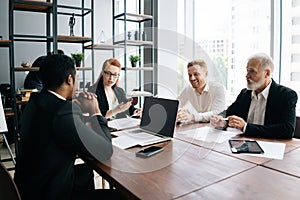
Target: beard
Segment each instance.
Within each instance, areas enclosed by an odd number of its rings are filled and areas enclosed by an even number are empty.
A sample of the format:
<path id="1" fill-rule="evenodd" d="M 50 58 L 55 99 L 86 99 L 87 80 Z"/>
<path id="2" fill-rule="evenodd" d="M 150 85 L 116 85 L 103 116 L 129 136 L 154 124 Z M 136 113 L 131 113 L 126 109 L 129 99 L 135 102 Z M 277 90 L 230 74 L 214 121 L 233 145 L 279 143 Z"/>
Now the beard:
<path id="1" fill-rule="evenodd" d="M 264 81 L 264 80 L 262 77 L 260 80 L 256 82 L 250 79 L 247 79 L 247 89 L 252 90 L 256 90 L 263 85 Z"/>

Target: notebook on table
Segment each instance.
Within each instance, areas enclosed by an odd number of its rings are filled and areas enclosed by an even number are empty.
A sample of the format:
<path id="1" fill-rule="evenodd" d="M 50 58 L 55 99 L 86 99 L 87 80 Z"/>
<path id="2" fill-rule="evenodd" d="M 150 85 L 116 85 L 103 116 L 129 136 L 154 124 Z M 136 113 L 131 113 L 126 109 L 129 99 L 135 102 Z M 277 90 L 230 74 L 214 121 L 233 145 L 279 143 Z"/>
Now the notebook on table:
<path id="1" fill-rule="evenodd" d="M 135 146 L 144 146 L 161 142 L 167 141 L 173 138 L 179 102 L 175 100 L 153 97 L 145 97 L 142 114 L 142 117 L 140 123 L 139 128 L 137 128 L 120 131 L 115 132 L 114 135 L 117 135 L 118 137 L 112 139 L 113 145 L 118 147 L 122 149 L 126 149 Z"/>

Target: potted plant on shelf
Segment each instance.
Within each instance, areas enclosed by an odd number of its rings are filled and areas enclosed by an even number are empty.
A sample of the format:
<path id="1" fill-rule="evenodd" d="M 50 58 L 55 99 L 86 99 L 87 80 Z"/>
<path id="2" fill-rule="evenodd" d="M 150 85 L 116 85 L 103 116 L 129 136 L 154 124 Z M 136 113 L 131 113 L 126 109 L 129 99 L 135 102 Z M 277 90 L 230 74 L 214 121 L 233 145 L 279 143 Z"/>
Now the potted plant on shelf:
<path id="1" fill-rule="evenodd" d="M 84 58 L 84 54 L 82 53 L 71 53 L 71 56 L 75 62 L 76 66 L 76 67 L 80 67 L 81 66 L 81 62 Z"/>
<path id="2" fill-rule="evenodd" d="M 130 57 L 129 57 L 132 67 L 136 67 L 136 63 L 139 61 L 140 61 L 140 56 L 138 55 L 134 56 L 136 55 L 130 55 Z"/>

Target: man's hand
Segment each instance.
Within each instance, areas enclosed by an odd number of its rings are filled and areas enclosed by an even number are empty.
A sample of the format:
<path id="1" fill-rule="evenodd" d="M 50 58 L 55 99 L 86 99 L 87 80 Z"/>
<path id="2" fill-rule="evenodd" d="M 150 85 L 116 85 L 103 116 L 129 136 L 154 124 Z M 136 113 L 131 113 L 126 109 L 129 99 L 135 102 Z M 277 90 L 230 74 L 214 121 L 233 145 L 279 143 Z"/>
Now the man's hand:
<path id="1" fill-rule="evenodd" d="M 243 131 L 244 127 L 246 123 L 242 118 L 234 115 L 228 117 L 229 121 L 229 126 L 235 128 L 239 129 L 239 130 Z"/>
<path id="2" fill-rule="evenodd" d="M 177 116 L 177 121 L 179 122 L 181 122 L 185 123 L 190 122 L 195 120 L 194 115 L 187 110 L 185 109 L 181 109 L 183 110 L 179 110 Z"/>
<path id="3" fill-rule="evenodd" d="M 218 115 L 213 115 L 212 117 L 211 115 L 210 121 L 210 125 L 213 127 L 218 128 L 222 128 L 222 129 L 226 127 L 227 123 L 226 121 L 222 116 Z"/>
<path id="4" fill-rule="evenodd" d="M 91 116 L 95 114 L 101 114 L 98 103 L 96 94 L 84 91 L 84 92 L 79 93 L 77 98 L 72 101 L 77 104 L 81 109 L 83 113 L 89 113 L 90 117 Z"/>

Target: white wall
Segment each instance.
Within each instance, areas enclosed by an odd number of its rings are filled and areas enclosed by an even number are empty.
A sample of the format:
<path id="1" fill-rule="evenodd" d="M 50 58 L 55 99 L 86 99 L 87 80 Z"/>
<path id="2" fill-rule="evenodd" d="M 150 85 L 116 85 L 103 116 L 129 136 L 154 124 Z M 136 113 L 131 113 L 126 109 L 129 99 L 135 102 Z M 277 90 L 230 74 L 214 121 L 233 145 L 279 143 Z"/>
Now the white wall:
<path id="1" fill-rule="evenodd" d="M 178 51 L 178 44 L 177 39 L 178 41 L 177 26 L 177 1 L 171 0 L 165 0 L 159 1 L 158 8 L 158 96 L 168 98 L 177 98 L 177 83 Z"/>
<path id="2" fill-rule="evenodd" d="M 9 75 L 9 53 L 8 48 L 5 48 L 1 47 L 0 50 L 0 71 L 1 69 L 0 78 L 0 83 L 8 83 L 10 82 Z M 0 4 L 0 25 L 1 23 L 0 30 L 0 35 L 4 37 L 3 38 L 4 40 L 8 40 L 9 36 L 9 32 L 8 31 L 9 27 L 8 22 L 8 7 L 9 1 L 1 1 Z"/>

